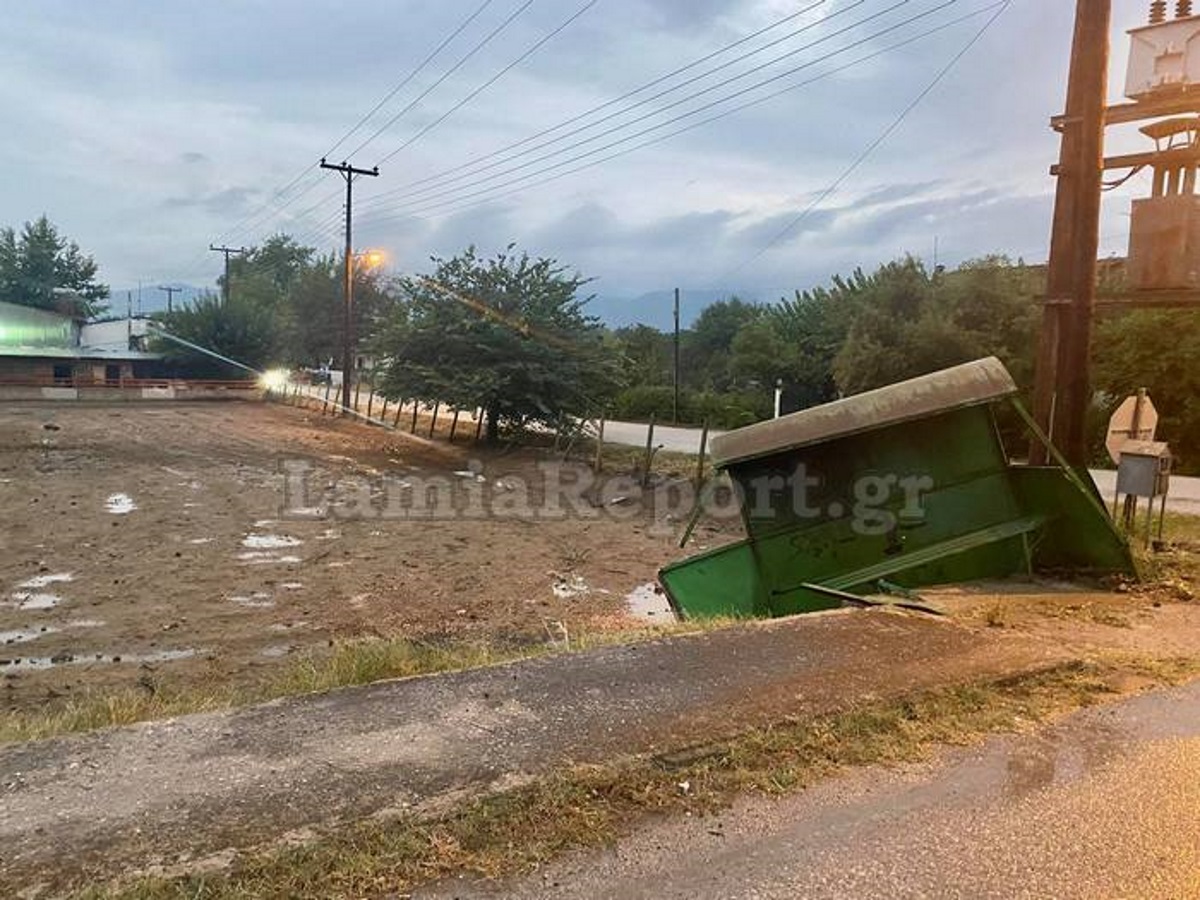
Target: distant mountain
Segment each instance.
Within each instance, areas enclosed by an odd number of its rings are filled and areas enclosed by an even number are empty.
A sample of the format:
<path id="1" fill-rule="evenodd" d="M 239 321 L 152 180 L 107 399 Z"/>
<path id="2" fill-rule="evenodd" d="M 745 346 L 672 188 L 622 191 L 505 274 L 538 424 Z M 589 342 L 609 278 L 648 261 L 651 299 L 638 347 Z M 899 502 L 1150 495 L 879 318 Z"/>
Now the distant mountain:
<path id="1" fill-rule="evenodd" d="M 130 288 L 112 288 L 108 300 L 108 316 L 124 316 L 130 309 L 135 314 L 151 314 L 167 310 L 167 293 L 159 289 L 157 285 L 143 285 L 140 290 L 136 287 Z M 181 303 L 189 302 L 204 293 L 214 289 L 174 283 L 169 286 L 183 288 L 173 293 L 173 305 L 177 309 Z"/>

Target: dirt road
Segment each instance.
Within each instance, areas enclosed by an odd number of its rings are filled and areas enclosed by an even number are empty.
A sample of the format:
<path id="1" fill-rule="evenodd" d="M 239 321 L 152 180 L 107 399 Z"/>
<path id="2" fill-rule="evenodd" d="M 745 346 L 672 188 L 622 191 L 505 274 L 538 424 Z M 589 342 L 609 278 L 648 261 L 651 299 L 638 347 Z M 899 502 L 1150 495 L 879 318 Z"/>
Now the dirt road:
<path id="1" fill-rule="evenodd" d="M 1058 725 L 1029 734 L 997 738 L 969 751 L 946 752 L 934 763 L 902 769 L 867 769 L 782 800 L 750 800 L 715 818 L 670 821 L 642 831 L 613 850 L 553 865 L 524 882 L 489 888 L 461 883 L 420 894 L 425 897 L 587 898 L 601 896 L 663 900 L 729 897 L 789 900 L 890 900 L 904 896 L 972 900 L 1052 897 L 1069 900 L 1136 897 L 1145 900 L 1176 900 L 1200 896 L 1200 685 L 1194 684 L 1075 714 Z"/>

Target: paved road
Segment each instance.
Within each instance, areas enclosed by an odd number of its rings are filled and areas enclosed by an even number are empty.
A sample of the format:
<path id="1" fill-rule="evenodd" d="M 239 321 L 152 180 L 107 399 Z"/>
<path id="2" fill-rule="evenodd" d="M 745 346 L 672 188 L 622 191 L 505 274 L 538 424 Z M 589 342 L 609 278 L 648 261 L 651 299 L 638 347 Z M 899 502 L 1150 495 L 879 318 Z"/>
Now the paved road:
<path id="1" fill-rule="evenodd" d="M 230 712 L 197 715 L 48 741 L 0 747 L 0 883 L 10 888 L 45 878 L 69 879 L 87 867 L 105 871 L 203 855 L 276 837 L 288 831 L 435 801 L 465 789 L 480 789 L 573 761 L 600 761 L 618 754 L 686 744 L 757 722 L 841 707 L 857 698 L 1019 669 L 1061 657 L 1059 649 L 923 617 L 874 611 L 811 616 L 433 677 L 401 680 L 282 701 Z"/>
<path id="2" fill-rule="evenodd" d="M 1177 512 L 1200 515 L 1200 478 L 1175 476 L 1171 481 L 1171 492 L 1168 499 L 1168 509 Z M 666 450 L 691 453 L 697 453 L 701 434 L 700 429 L 669 426 L 655 426 L 654 444 Z M 644 446 L 647 434 L 647 424 L 611 421 L 605 423 L 605 441 L 633 446 Z M 1115 489 L 1116 473 L 1110 470 L 1092 470 L 1091 474 L 1102 496 L 1110 503 Z M 710 430 L 710 438 L 723 432 Z"/>
<path id="3" fill-rule="evenodd" d="M 554 865 L 523 883 L 488 889 L 462 884 L 440 886 L 438 896 L 548 898 L 768 898 L 818 900 L 896 900 L 900 898 L 1005 898 L 1181 900 L 1200 897 L 1200 684 L 1073 715 L 1058 726 L 1027 735 L 993 740 L 977 750 L 947 754 L 937 763 L 895 771 L 873 768 L 781 801 L 753 800 L 722 816 L 656 825 L 607 852 Z"/>

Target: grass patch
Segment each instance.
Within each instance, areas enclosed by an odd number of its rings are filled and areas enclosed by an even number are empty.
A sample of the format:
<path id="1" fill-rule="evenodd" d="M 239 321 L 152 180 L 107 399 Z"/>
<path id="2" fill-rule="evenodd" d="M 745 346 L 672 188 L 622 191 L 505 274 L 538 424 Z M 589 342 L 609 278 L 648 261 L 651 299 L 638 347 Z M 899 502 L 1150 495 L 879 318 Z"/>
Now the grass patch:
<path id="1" fill-rule="evenodd" d="M 153 877 L 83 892 L 89 900 L 184 898 L 199 900 L 260 897 L 319 898 L 402 894 L 419 884 L 462 873 L 491 879 L 520 875 L 566 851 L 607 845 L 653 814 L 712 813 L 746 792 L 773 795 L 798 790 L 844 767 L 917 760 L 939 744 L 968 742 L 992 733 L 1015 729 L 1117 694 L 1115 685 L 1132 675 L 1156 683 L 1173 683 L 1195 673 L 1192 661 L 1149 662 L 1130 660 L 1105 663 L 1073 662 L 1022 675 L 921 692 L 903 698 L 862 704 L 841 713 L 784 721 L 672 759 L 639 757 L 611 765 L 568 768 L 511 791 L 467 802 L 431 820 L 413 817 L 354 825 L 297 847 L 250 852 L 226 874 L 171 878 Z"/>
<path id="2" fill-rule="evenodd" d="M 276 699 L 399 678 L 484 667 L 564 652 L 576 652 L 608 645 L 633 643 L 712 630 L 732 625 L 733 619 L 717 619 L 635 629 L 555 631 L 552 641 L 502 645 L 484 641 L 418 640 L 403 638 L 367 638 L 338 642 L 327 652 L 314 653 L 296 659 L 271 680 L 250 689 L 224 685 L 177 685 L 167 680 L 145 681 L 138 687 L 109 691 L 83 692 L 59 704 L 32 710 L 0 713 L 0 744 L 45 739 L 61 735 L 203 712 L 225 710 Z"/>

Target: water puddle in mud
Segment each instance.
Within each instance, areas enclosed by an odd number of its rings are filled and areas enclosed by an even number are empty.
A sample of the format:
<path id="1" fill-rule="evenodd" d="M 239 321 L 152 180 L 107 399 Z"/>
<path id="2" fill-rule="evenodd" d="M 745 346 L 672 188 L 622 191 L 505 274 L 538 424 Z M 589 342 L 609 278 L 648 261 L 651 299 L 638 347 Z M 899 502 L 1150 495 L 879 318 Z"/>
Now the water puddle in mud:
<path id="1" fill-rule="evenodd" d="M 73 581 L 74 577 L 72 573 L 58 573 L 56 574 L 45 574 L 33 577 L 17 585 L 17 589 L 37 589 L 46 587 L 52 584 L 61 583 L 65 583 Z"/>
<path id="2" fill-rule="evenodd" d="M 107 512 L 116 515 L 125 515 L 137 510 L 138 506 L 130 495 L 123 493 L 118 493 L 108 496 L 105 502 L 105 508 Z"/>
<path id="3" fill-rule="evenodd" d="M 0 631 L 0 644 L 9 645 L 17 643 L 22 643 L 34 640 L 44 635 L 54 633 L 59 631 L 59 629 L 51 626 L 46 626 L 39 628 L 30 628 L 5 631 Z"/>
<path id="4" fill-rule="evenodd" d="M 0 672 L 37 670 L 46 670 L 67 665 L 110 664 L 150 664 L 168 662 L 192 658 L 203 651 L 192 648 L 184 648 L 146 653 L 115 654 L 91 653 L 74 654 L 66 653 L 51 656 L 34 656 L 10 658 L 0 658 Z"/>
<path id="5" fill-rule="evenodd" d="M 260 533 L 251 533 L 242 539 L 242 546 L 252 550 L 271 550 L 291 548 L 300 546 L 303 542 L 299 539 L 291 536 Z"/>
<path id="6" fill-rule="evenodd" d="M 236 595 L 229 598 L 231 602 L 244 607 L 251 608 L 271 608 L 276 605 L 269 594 L 262 592 L 254 592 L 248 595 Z"/>
<path id="7" fill-rule="evenodd" d="M 652 621 L 662 621 L 673 620 L 675 616 L 665 595 L 656 583 L 652 582 L 635 587 L 625 598 L 627 609 L 631 616 Z"/>
<path id="8" fill-rule="evenodd" d="M 57 606 L 62 602 L 62 598 L 56 594 L 48 593 L 17 592 L 12 595 L 12 599 L 18 609 L 28 611 L 38 611 L 51 609 Z"/>

